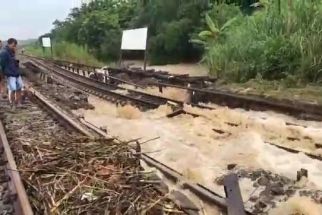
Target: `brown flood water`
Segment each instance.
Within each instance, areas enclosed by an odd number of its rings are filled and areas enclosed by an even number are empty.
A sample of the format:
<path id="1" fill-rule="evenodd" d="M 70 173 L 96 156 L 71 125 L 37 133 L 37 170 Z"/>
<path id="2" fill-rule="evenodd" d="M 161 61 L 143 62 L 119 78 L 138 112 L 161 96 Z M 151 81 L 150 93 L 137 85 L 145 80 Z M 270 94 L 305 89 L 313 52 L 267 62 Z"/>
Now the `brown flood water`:
<path id="1" fill-rule="evenodd" d="M 88 101 L 95 106 L 95 110 L 78 110 L 74 113 L 83 115 L 86 120 L 100 127 L 106 128 L 109 134 L 125 140 L 141 138 L 141 142 L 159 137 L 159 139 L 148 142 L 142 145 L 142 150 L 151 156 L 182 173 L 190 180 L 198 182 L 223 195 L 225 190 L 214 183 L 215 178 L 227 172 L 227 165 L 233 163 L 248 169 L 262 168 L 295 180 L 297 170 L 304 168 L 309 171 L 309 180 L 306 187 L 316 187 L 322 189 L 322 162 L 311 159 L 303 154 L 292 154 L 265 143 L 266 140 L 279 144 L 302 149 L 309 152 L 320 153 L 314 150 L 314 142 L 322 142 L 322 123 L 299 121 L 287 116 L 275 113 L 247 111 L 237 109 L 233 110 L 223 107 L 212 105 L 217 110 L 203 110 L 186 106 L 186 111 L 197 113 L 203 116 L 194 118 L 189 115 L 183 115 L 170 119 L 165 116 L 172 111 L 169 106 L 162 106 L 157 109 L 142 113 L 138 109 L 131 106 L 119 107 L 95 97 L 91 96 Z M 243 199 L 248 199 L 254 190 L 249 180 L 243 179 L 240 183 Z M 287 125 L 286 122 L 309 126 L 307 128 Z M 290 141 L 287 137 L 295 137 L 301 139 L 298 141 Z M 236 127 L 227 123 L 233 123 Z"/>

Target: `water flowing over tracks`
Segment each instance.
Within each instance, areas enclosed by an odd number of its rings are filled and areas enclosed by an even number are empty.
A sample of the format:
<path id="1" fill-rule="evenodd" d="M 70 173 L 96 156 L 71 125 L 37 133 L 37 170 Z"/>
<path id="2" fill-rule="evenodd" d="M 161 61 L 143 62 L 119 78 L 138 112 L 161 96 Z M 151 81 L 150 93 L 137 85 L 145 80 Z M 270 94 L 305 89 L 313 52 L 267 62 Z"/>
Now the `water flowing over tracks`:
<path id="1" fill-rule="evenodd" d="M 161 88 L 172 88 L 186 90 L 192 95 L 190 103 L 196 105 L 199 103 L 214 103 L 230 107 L 231 108 L 241 108 L 262 111 L 271 110 L 291 115 L 297 118 L 303 119 L 314 120 L 318 121 L 322 120 L 322 107 L 321 105 L 289 100 L 279 100 L 271 98 L 266 98 L 258 96 L 244 95 L 234 93 L 215 89 L 207 89 L 207 83 L 212 83 L 216 80 L 208 77 L 190 77 L 186 75 L 172 75 L 162 72 L 151 71 L 145 72 L 139 69 L 131 69 L 109 68 L 110 79 L 115 80 L 115 83 L 122 83 L 131 84 L 136 87 L 140 87 L 153 86 Z M 83 74 L 95 71 L 96 67 L 63 61 L 54 61 L 55 64 L 68 70 L 76 72 L 81 70 Z M 127 80 L 117 77 L 121 74 L 125 74 L 132 80 Z M 143 85 L 137 84 L 143 81 L 141 79 L 147 79 L 148 81 Z M 148 80 L 152 77 L 154 80 Z"/>
<path id="2" fill-rule="evenodd" d="M 166 213 L 171 214 L 182 211 L 169 197 L 165 192 L 158 188 L 159 179 L 152 179 L 153 174 L 145 171 L 140 165 L 139 158 L 133 154 L 130 143 L 118 142 L 111 139 L 101 138 L 93 131 L 84 131 L 81 124 L 79 125 L 57 108 L 56 108 L 37 92 L 33 91 L 28 97 L 24 106 L 13 111 L 5 100 L 1 105 L 1 117 L 4 127 L 0 126 L 1 141 L 4 149 L 3 166 L 8 161 L 7 166 L 2 168 L 4 173 L 8 171 L 8 175 L 1 175 L 1 208 L 4 214 L 101 214 L 108 212 L 126 214 L 161 214 Z M 25 191 L 22 181 L 26 187 Z"/>
<path id="3" fill-rule="evenodd" d="M 146 109 L 156 108 L 170 101 L 175 105 L 179 105 L 183 103 L 178 101 L 177 101 L 147 94 L 133 90 L 129 90 L 124 88 L 119 87 L 102 83 L 71 72 L 66 72 L 65 70 L 54 65 L 37 59 L 33 59 L 33 63 L 44 70 L 50 71 L 50 75 L 54 75 L 56 79 L 59 79 L 64 82 L 68 81 L 71 85 L 88 92 L 93 93 L 97 93 L 102 97 L 113 102 L 117 103 L 124 104 L 128 103 L 133 104 L 141 108 Z M 30 68 L 33 66 L 29 64 L 25 65 Z"/>
<path id="4" fill-rule="evenodd" d="M 229 204 L 225 198 L 215 193 L 203 186 L 195 183 L 190 182 L 183 177 L 183 175 L 172 169 L 163 164 L 149 156 L 139 151 L 138 155 L 140 159 L 141 159 L 150 166 L 157 168 L 161 172 L 168 178 L 175 182 L 180 182 L 181 186 L 185 189 L 189 190 L 197 196 L 206 202 L 224 211 L 225 211 L 233 205 Z M 199 214 L 196 213 L 199 209 L 195 206 L 186 198 L 182 196 L 183 195 L 176 192 L 173 195 L 175 196 L 174 200 L 178 205 L 178 207 L 184 210 L 190 214 Z M 85 124 L 92 129 L 96 131 L 95 132 L 104 136 L 101 131 L 89 124 L 83 121 L 83 124 Z M 35 95 L 40 94 L 35 91 L 34 90 Z M 182 201 L 178 201 L 178 199 L 181 200 Z"/>
<path id="5" fill-rule="evenodd" d="M 167 168 L 163 169 L 163 165 L 159 163 L 156 161 L 150 160 L 144 156 L 142 154 L 141 158 L 146 158 L 147 162 L 154 166 L 158 166 L 160 170 L 161 171 L 168 175 L 172 175 L 175 181 L 180 181 L 183 179 L 179 179 L 183 176 L 181 174 L 173 170 Z M 223 197 L 217 196 L 213 193 L 209 193 L 209 191 L 203 194 L 201 193 L 200 195 L 207 199 L 207 195 L 210 194 L 214 197 L 215 200 L 211 200 L 209 201 L 214 203 L 217 202 L 217 204 L 222 205 L 222 208 L 226 208 L 228 205 L 227 201 Z M 45 68 L 43 64 L 47 64 L 45 61 L 41 60 L 42 64 L 36 64 L 36 67 L 37 66 L 43 70 L 48 70 L 48 76 L 55 73 L 50 70 L 51 69 L 59 70 L 55 67 L 48 68 L 50 67 Z M 274 145 L 293 153 L 298 153 L 302 151 L 293 150 L 288 149 L 290 148 L 285 147 L 281 147 L 273 143 L 267 142 L 265 143 L 269 144 Z M 234 130 L 227 130 L 227 131 L 214 128 L 214 132 L 221 133 L 227 133 Z M 309 157 L 320 160 L 320 157 L 312 154 L 306 153 Z M 238 127 L 239 125 L 232 122 L 226 121 L 227 125 L 231 125 L 233 127 Z M 196 188 L 200 189 L 202 186 L 194 184 L 196 186 L 192 186 L 192 188 Z M 291 139 L 297 140 L 298 138 L 289 136 L 288 139 L 293 140 Z M 60 71 L 63 72 L 70 74 L 68 73 L 72 73 L 71 71 L 63 70 Z M 299 126 L 291 123 L 288 125 L 293 126 Z M 96 128 L 96 133 L 100 133 L 99 129 Z M 91 93 L 95 94 L 95 90 L 94 89 Z M 186 185 L 185 183 L 185 187 L 188 187 L 192 185 Z M 88 126 L 94 126 L 89 124 L 88 124 Z M 90 80 L 92 81 L 96 83 L 96 81 Z M 213 109 L 210 106 L 209 109 Z M 255 176 L 251 176 L 252 179 Z M 72 78 L 71 80 L 70 84 L 72 82 Z M 104 84 L 106 83 L 102 83 L 100 84 Z M 74 87 L 77 88 L 79 87 Z"/>
<path id="6" fill-rule="evenodd" d="M 144 153 L 141 153 L 139 145 L 137 145 L 130 148 L 133 155 L 137 154 L 139 156 L 133 156 L 138 159 L 141 159 L 149 165 L 155 167 L 161 172 L 168 178 L 176 182 L 182 181 L 181 186 L 188 190 L 192 192 L 201 199 L 214 206 L 224 211 L 231 206 L 235 208 L 227 202 L 225 198 L 215 193 L 203 186 L 198 184 L 189 182 L 179 173 L 167 166 Z M 184 211 L 185 213 L 190 214 L 198 214 L 199 209 L 188 199 L 183 195 L 179 192 L 171 192 L 169 198 L 176 202 L 177 207 Z M 102 137 L 109 139 L 107 135 L 103 132 L 91 125 L 82 120 L 83 125 L 84 124 L 93 131 L 98 134 Z M 48 105 L 50 102 L 43 96 L 38 92 L 32 89 L 31 88 L 31 92 L 40 99 L 43 103 Z M 63 117 L 65 121 L 70 123 L 74 121 L 66 115 L 62 115 L 59 117 Z M 76 122 L 71 124 L 76 130 L 83 126 L 75 126 Z M 149 181 L 145 182 L 141 180 L 144 183 L 149 183 Z M 126 162 L 134 162 L 130 160 Z M 59 113 L 59 110 L 55 111 Z M 248 214 L 252 213 L 246 212 Z"/>
<path id="7" fill-rule="evenodd" d="M 156 108 L 162 105 L 167 104 L 173 107 L 174 111 L 175 110 L 181 109 L 185 102 L 180 100 L 168 98 L 132 89 L 125 88 L 111 83 L 106 83 L 88 78 L 86 74 L 81 72 L 75 73 L 65 69 L 51 61 L 46 60 L 41 58 L 37 58 L 28 56 L 31 61 L 26 63 L 26 67 L 32 70 L 41 72 L 46 73 L 50 76 L 54 76 L 54 78 L 59 80 L 64 83 L 68 82 L 70 85 L 82 90 L 96 95 L 102 98 L 121 105 L 128 104 L 132 104 L 138 107 L 143 110 L 151 109 Z M 204 108 L 208 108 L 203 105 L 197 104 L 191 104 L 192 106 L 197 107 Z"/>
<path id="8" fill-rule="evenodd" d="M 139 91 L 124 88 L 116 85 L 105 83 L 95 80 L 89 78 L 84 75 L 79 75 L 85 71 L 86 67 L 77 67 L 73 69 L 73 65 L 64 63 L 63 65 L 65 69 L 61 68 L 61 63 L 49 61 L 39 58 L 30 58 L 34 64 L 26 64 L 30 69 L 37 70 L 42 67 L 41 72 L 48 72 L 48 75 L 54 75 L 59 80 L 63 81 L 67 79 L 69 80 L 68 86 L 76 83 L 75 87 L 82 90 L 106 99 L 115 103 L 119 103 L 123 105 L 129 102 L 144 110 L 152 108 L 156 108 L 164 104 L 172 104 L 174 112 L 168 115 L 168 117 L 174 117 L 181 114 L 188 114 L 194 117 L 201 116 L 197 113 L 187 111 L 181 108 L 185 102 L 175 100 L 149 94 Z M 303 152 L 303 151 L 286 147 L 277 143 L 266 141 L 267 144 L 273 145 L 289 152 L 294 153 L 303 153 L 314 159 L 322 160 L 322 156 L 309 152 Z M 262 109 L 268 108 L 267 103 L 274 104 L 262 99 L 259 100 L 244 96 L 245 106 L 241 106 L 249 110 L 248 105 L 254 104 Z M 197 92 L 209 94 L 211 92 L 205 89 L 188 87 L 164 83 L 159 83 L 161 86 L 178 88 L 187 90 L 194 94 Z M 228 94 L 233 97 L 226 97 L 226 93 L 223 94 L 220 92 L 216 99 L 221 99 L 226 102 L 229 107 L 241 107 L 238 104 L 238 99 L 231 102 L 229 101 L 235 96 L 240 96 L 233 94 Z M 204 109 L 215 110 L 216 108 L 198 103 L 190 104 L 190 105 Z M 304 114 L 304 107 L 291 105 L 293 108 L 300 108 L 295 114 Z M 314 115 L 310 108 L 305 110 L 311 113 L 311 115 L 316 121 L 320 118 L 316 115 L 320 110 Z M 214 129 L 214 132 L 229 133 L 229 131 L 226 131 Z M 230 122 L 227 122 L 233 128 L 239 125 Z M 288 108 L 282 104 L 278 104 L 280 108 Z M 96 68 L 89 67 L 87 72 L 91 71 Z M 301 126 L 290 123 L 285 122 L 291 126 Z M 322 146 L 318 143 L 316 143 L 316 149 Z M 299 138 L 293 137 L 288 137 L 290 140 Z M 207 97 L 206 95 L 200 97 L 203 99 Z M 74 73 L 78 68 L 78 74 Z M 121 92 L 127 92 L 126 96 Z M 91 83 L 86 85 L 82 82 Z M 274 111 L 276 109 L 272 107 Z"/>

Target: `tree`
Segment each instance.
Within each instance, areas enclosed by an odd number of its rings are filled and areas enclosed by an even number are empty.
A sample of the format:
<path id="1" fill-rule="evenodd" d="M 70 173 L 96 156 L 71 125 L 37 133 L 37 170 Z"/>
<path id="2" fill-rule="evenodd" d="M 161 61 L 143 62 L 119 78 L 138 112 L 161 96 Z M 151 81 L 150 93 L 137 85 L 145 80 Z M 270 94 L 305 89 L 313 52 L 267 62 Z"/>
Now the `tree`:
<path id="1" fill-rule="evenodd" d="M 90 51 L 102 60 L 115 60 L 118 56 L 121 37 L 121 30 L 149 26 L 149 45 L 150 61 L 153 63 L 165 64 L 170 62 L 175 63 L 182 61 L 199 60 L 202 54 L 202 49 L 198 46 L 189 42 L 191 38 L 196 37 L 201 30 L 206 26 L 204 19 L 205 14 L 217 0 L 134 0 L 96 0 L 83 5 L 79 8 L 73 8 L 67 18 L 63 21 L 54 21 L 54 29 L 50 32 L 55 40 L 72 42 L 84 46 L 88 47 Z M 231 4 L 247 5 L 254 0 L 227 0 Z"/>

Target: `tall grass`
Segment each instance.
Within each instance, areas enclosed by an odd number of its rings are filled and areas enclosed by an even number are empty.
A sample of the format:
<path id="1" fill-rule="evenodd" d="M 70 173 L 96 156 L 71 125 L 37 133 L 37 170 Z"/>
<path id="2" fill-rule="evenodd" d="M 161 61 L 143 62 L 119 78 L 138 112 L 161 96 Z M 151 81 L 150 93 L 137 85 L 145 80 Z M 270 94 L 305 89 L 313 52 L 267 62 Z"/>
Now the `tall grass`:
<path id="1" fill-rule="evenodd" d="M 79 63 L 96 66 L 101 66 L 104 64 L 103 63 L 97 60 L 94 56 L 90 54 L 87 48 L 72 43 L 64 42 L 60 42 L 58 43 L 54 43 L 53 48 L 53 56 L 51 56 L 51 52 L 48 48 L 44 50 L 42 48 L 38 43 L 31 45 L 30 45 L 26 47 L 26 53 L 41 57 L 58 59 L 63 60 Z"/>
<path id="2" fill-rule="evenodd" d="M 277 1 L 264 1 L 265 8 L 260 10 L 249 16 L 243 15 L 236 6 L 220 4 L 216 6 L 208 13 L 212 20 L 219 29 L 228 21 L 233 18 L 236 20 L 224 32 L 220 32 L 220 38 L 211 36 L 203 39 L 206 47 L 204 61 L 209 65 L 211 73 L 215 75 L 232 81 L 241 82 L 256 78 L 262 79 L 273 80 L 290 79 L 296 82 L 320 82 L 322 77 L 322 0 L 309 1 L 299 0 L 282 0 L 281 11 L 278 10 Z"/>

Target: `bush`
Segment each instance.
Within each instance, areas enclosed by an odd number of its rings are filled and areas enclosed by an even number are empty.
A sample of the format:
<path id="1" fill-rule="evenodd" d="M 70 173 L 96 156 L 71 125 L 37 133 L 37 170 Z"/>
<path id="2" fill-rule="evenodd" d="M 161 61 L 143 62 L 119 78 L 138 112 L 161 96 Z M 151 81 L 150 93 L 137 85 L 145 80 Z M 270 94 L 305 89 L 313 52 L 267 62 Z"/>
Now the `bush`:
<path id="1" fill-rule="evenodd" d="M 109 61 L 114 61 L 118 60 L 120 55 L 121 39 L 121 32 L 120 30 L 112 29 L 110 30 L 109 30 L 105 33 L 105 37 L 102 41 L 101 45 L 100 45 L 99 49 L 94 50 L 92 51 L 96 51 L 95 57 L 96 56 L 101 60 L 108 62 Z"/>
<path id="2" fill-rule="evenodd" d="M 151 38 L 149 50 L 150 50 L 150 61 L 152 64 L 156 64 L 175 63 L 185 58 L 187 56 L 184 54 L 188 53 L 192 46 L 189 42 L 189 33 L 191 30 L 191 21 L 188 19 L 182 19 L 178 21 L 174 21 L 164 25 L 162 32 L 156 36 Z"/>
<path id="3" fill-rule="evenodd" d="M 294 79 L 299 79 L 303 82 L 318 82 L 322 77 L 322 48 L 322 39 L 321 35 L 322 29 L 322 5 L 321 1 L 309 1 L 296 0 L 292 1 L 282 1 L 282 6 L 281 15 L 274 3 L 267 4 L 265 9 L 256 12 L 252 15 L 248 16 L 242 15 L 235 6 L 222 4 L 215 6 L 208 14 L 219 29 L 233 17 L 237 17 L 236 24 L 231 25 L 222 32 L 219 31 L 220 37 L 203 39 L 205 43 L 205 51 L 204 62 L 209 65 L 211 73 L 231 81 L 244 82 L 254 78 L 260 75 L 263 79 L 272 80 L 278 80 L 285 79 L 290 76 Z"/>

